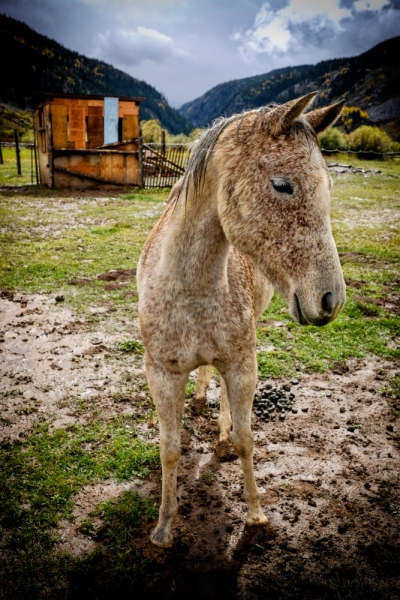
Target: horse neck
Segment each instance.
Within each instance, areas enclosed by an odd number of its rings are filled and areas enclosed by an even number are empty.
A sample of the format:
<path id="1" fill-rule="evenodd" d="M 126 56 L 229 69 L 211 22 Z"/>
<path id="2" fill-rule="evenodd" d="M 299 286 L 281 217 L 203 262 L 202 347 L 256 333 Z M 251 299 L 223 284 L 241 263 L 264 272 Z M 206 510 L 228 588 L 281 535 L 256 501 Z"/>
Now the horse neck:
<path id="1" fill-rule="evenodd" d="M 215 290 L 225 284 L 227 280 L 227 260 L 230 245 L 225 235 L 218 215 L 217 196 L 217 191 L 206 183 L 198 194 L 194 194 L 193 185 L 190 185 L 186 199 L 183 190 L 171 215 L 163 245 L 163 261 L 169 280 L 173 282 L 174 288 L 189 290 L 197 290 L 200 295 L 211 289 Z"/>

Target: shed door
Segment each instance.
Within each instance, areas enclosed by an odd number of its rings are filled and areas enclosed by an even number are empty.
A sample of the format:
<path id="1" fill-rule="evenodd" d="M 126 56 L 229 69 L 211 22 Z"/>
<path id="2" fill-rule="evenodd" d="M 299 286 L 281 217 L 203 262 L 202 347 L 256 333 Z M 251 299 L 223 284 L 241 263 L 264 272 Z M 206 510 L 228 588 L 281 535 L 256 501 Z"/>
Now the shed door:
<path id="1" fill-rule="evenodd" d="M 106 97 L 104 99 L 104 144 L 108 144 L 118 142 L 118 102 L 118 98 Z"/>

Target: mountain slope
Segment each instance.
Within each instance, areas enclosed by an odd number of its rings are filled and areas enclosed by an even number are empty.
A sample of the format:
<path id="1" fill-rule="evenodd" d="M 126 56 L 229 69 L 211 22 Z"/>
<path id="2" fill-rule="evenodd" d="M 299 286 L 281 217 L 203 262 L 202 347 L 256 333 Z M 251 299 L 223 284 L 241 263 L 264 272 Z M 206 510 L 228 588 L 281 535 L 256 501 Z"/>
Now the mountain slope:
<path id="1" fill-rule="evenodd" d="M 33 106 L 33 98 L 42 91 L 145 97 L 146 101 L 141 106 L 141 119 L 157 118 L 170 133 L 189 133 L 194 126 L 169 105 L 164 96 L 151 86 L 143 81 L 138 80 L 102 61 L 87 58 L 73 51 L 68 50 L 53 40 L 36 32 L 22 22 L 0 14 L 0 82 L 0 102 L 13 104 L 22 109 Z M 12 56 L 12 60 L 4 59 Z"/>
<path id="2" fill-rule="evenodd" d="M 379 122 L 398 120 L 400 116 L 399 102 L 392 101 L 400 95 L 400 36 L 385 41 L 366 52 L 356 57 L 323 61 L 315 65 L 305 65 L 275 70 L 266 74 L 220 84 L 199 98 L 185 104 L 178 110 L 197 127 L 207 126 L 217 117 L 223 115 L 229 116 L 243 110 L 256 108 L 274 102 L 282 103 L 312 91 L 320 91 L 313 106 L 325 105 L 343 98 L 350 105 L 356 105 L 368 112 L 372 121 Z"/>

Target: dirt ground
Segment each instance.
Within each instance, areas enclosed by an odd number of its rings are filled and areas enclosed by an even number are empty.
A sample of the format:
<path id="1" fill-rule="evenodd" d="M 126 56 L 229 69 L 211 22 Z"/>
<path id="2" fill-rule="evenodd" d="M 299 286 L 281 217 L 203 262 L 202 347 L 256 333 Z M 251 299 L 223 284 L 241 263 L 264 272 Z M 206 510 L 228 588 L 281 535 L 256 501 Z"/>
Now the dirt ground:
<path id="1" fill-rule="evenodd" d="M 242 490 L 242 474 L 239 462 L 233 453 L 222 461 L 215 454 L 217 434 L 218 383 L 214 380 L 208 393 L 209 407 L 205 415 L 194 416 L 188 403 L 182 437 L 183 448 L 179 479 L 179 512 L 174 526 L 175 548 L 162 551 L 149 544 L 148 535 L 154 523 L 142 527 L 131 540 L 140 549 L 154 575 L 151 586 L 140 590 L 137 597 L 166 598 L 327 598 L 400 598 L 400 426 L 392 412 L 399 402 L 380 394 L 384 382 L 400 370 L 399 364 L 381 359 L 352 360 L 325 374 L 299 374 L 298 385 L 284 379 L 273 384 L 288 384 L 296 397 L 297 414 L 290 413 L 285 420 L 266 423 L 253 416 L 256 476 L 270 527 L 253 530 L 244 527 L 246 511 Z M 94 309 L 101 315 L 101 322 L 86 322 L 52 295 L 2 294 L 0 301 L 0 369 L 3 397 L 0 409 L 0 444 L 6 448 L 24 437 L 35 422 L 47 420 L 54 429 L 84 422 L 78 403 L 93 404 L 105 419 L 115 413 L 132 414 L 141 402 L 149 399 L 145 390 L 124 397 L 120 386 L 131 374 L 138 381 L 144 381 L 142 358 L 121 357 L 117 347 L 121 339 L 139 339 L 137 323 L 116 321 L 106 307 Z M 78 527 L 100 501 L 119 496 L 124 489 L 134 489 L 160 503 L 160 477 L 154 474 L 148 479 L 118 483 L 108 481 L 83 488 L 76 498 L 75 522 L 61 522 L 62 549 L 83 557 L 103 542 L 83 535 Z M 101 597 L 101 592 L 92 579 L 79 581 L 82 597 Z M 157 423 L 141 424 L 144 439 L 157 442 Z"/>

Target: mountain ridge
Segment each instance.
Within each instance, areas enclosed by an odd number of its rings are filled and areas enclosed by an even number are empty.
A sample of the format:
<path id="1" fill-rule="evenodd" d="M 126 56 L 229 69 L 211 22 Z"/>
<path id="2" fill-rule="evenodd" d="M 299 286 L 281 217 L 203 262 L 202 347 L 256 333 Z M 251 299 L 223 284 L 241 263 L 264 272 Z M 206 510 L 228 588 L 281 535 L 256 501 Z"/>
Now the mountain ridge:
<path id="1" fill-rule="evenodd" d="M 389 127 L 396 131 L 396 135 L 400 135 L 400 113 L 399 104 L 396 100 L 400 94 L 400 35 L 384 41 L 358 56 L 347 58 L 338 58 L 322 61 L 314 65 L 303 65 L 278 69 L 259 75 L 218 84 L 197 99 L 186 103 L 178 111 L 198 127 L 209 126 L 216 117 L 225 116 L 266 105 L 272 102 L 282 103 L 312 91 L 319 91 L 313 106 L 318 107 L 343 99 L 349 104 L 358 106 L 368 112 L 372 122 L 381 123 L 389 123 Z"/>
<path id="2" fill-rule="evenodd" d="M 0 13 L 0 57 L 13 56 L 12 60 L 2 60 L 0 66 L 0 102 L 14 105 L 20 109 L 33 108 L 35 98 L 42 92 L 53 92 L 95 94 L 102 95 L 143 97 L 147 100 L 141 106 L 141 119 L 159 119 L 160 123 L 172 134 L 188 133 L 193 129 L 193 125 L 177 111 L 169 105 L 164 95 L 149 84 L 131 76 L 103 61 L 83 56 L 77 52 L 66 48 L 58 42 L 37 32 L 26 24 Z"/>

